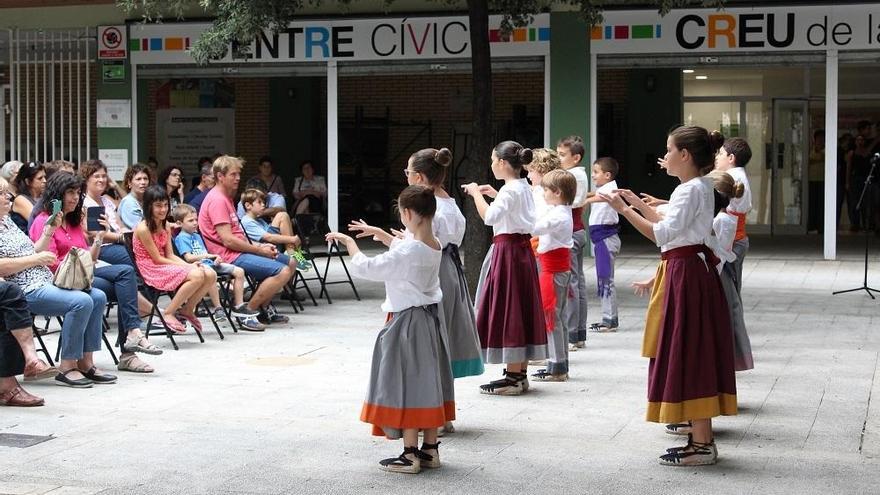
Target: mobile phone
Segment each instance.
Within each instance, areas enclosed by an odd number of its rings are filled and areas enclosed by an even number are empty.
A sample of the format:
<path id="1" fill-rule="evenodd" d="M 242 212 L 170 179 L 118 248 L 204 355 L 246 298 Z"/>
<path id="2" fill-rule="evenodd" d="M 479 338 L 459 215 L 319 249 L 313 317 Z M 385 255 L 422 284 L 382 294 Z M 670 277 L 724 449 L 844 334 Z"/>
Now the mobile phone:
<path id="1" fill-rule="evenodd" d="M 47 222 L 48 224 L 52 224 L 60 213 L 61 211 L 61 205 L 62 205 L 61 201 L 57 199 L 52 199 L 50 203 L 52 209 L 52 213 L 49 218 Z"/>
<path id="2" fill-rule="evenodd" d="M 106 230 L 105 226 L 99 222 L 100 216 L 105 214 L 105 207 L 101 206 L 95 206 L 93 207 L 88 207 L 86 212 L 87 214 L 87 230 L 91 232 Z"/>

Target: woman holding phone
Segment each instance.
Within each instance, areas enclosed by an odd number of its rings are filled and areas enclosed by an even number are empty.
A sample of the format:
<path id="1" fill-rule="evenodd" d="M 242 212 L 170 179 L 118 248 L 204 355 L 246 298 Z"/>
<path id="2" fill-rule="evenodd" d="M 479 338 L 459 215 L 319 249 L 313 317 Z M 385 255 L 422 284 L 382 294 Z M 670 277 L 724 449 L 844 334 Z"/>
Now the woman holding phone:
<path id="1" fill-rule="evenodd" d="M 43 210 L 38 214 L 30 228 L 31 239 L 36 241 L 45 235 L 50 239 L 46 248 L 57 256 L 49 266 L 53 274 L 72 247 L 89 250 L 92 259 L 99 259 L 106 231 L 88 232 L 95 240 L 89 245 L 83 223 L 82 179 L 69 173 L 59 172 L 52 176 L 42 197 Z M 121 350 L 119 370 L 147 373 L 154 371 L 152 367 L 138 358 L 134 353 L 161 354 L 162 350 L 150 342 L 140 330 L 141 321 L 137 306 L 138 296 L 135 272 L 132 266 L 125 264 L 114 264 L 95 267 L 93 286 L 102 290 L 110 301 L 117 302 L 119 332 L 117 342 Z M 62 221 L 49 224 L 53 199 L 61 202 Z M 101 219 L 102 224 L 107 225 L 106 219 Z"/>
<path id="2" fill-rule="evenodd" d="M 99 259 L 110 264 L 121 264 L 132 265 L 131 259 L 122 243 L 122 235 L 127 229 L 122 228 L 118 219 L 116 205 L 105 193 L 107 189 L 109 179 L 106 167 L 100 160 L 89 160 L 81 165 L 80 173 L 85 183 L 85 195 L 83 201 L 89 231 L 105 230 Z M 104 229 L 96 229 L 94 223 L 90 223 L 96 216 Z"/>

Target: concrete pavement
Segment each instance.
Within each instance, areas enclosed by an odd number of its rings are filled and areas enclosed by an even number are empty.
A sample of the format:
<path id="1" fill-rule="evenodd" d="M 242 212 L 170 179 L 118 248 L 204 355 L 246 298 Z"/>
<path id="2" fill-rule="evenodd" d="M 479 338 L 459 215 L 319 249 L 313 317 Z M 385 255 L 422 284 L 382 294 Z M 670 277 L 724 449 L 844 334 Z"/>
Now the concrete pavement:
<path id="1" fill-rule="evenodd" d="M 622 328 L 617 334 L 589 334 L 587 349 L 571 354 L 572 379 L 565 383 L 532 383 L 531 392 L 521 397 L 492 397 L 479 395 L 477 385 L 500 374 L 501 366 L 490 366 L 486 375 L 457 381 L 457 432 L 442 439 L 443 468 L 412 476 L 379 472 L 377 460 L 399 454 L 401 444 L 373 437 L 358 416 L 365 391 L 373 342 L 381 323 L 382 284 L 357 281 L 364 300 L 357 303 L 345 286 L 333 286 L 334 304 L 311 307 L 298 316 L 281 304 L 292 324 L 260 334 L 228 333 L 225 342 L 209 332 L 203 345 L 192 335 L 180 338 L 180 352 L 158 337 L 153 340 L 167 350 L 163 356 L 145 358 L 158 369 L 152 376 L 121 373 L 118 384 L 78 391 L 47 383 L 27 384 L 28 390 L 46 398 L 47 406 L 34 409 L 0 408 L 0 434 L 52 435 L 52 439 L 27 448 L 0 447 L 0 493 L 107 494 L 444 493 L 758 493 L 880 493 L 880 382 L 877 378 L 880 347 L 880 301 L 859 293 L 831 297 L 831 291 L 861 285 L 863 269 L 856 243 L 835 262 L 821 261 L 807 243 L 772 248 L 759 241 L 745 262 L 744 305 L 757 368 L 737 375 L 740 415 L 716 420 L 720 464 L 705 469 L 660 467 L 655 460 L 664 448 L 681 443 L 644 419 L 647 361 L 639 356 L 645 302 L 626 289 L 630 282 L 650 276 L 656 264 L 657 252 L 634 239 L 626 240 L 617 270 Z M 880 287 L 880 257 L 873 255 L 871 283 Z M 597 299 L 591 296 L 590 320 L 597 314 Z M 110 368 L 109 356 L 101 352 L 98 364 Z M 596 280 L 588 260 L 589 285 Z M 46 340 L 54 350 L 55 335 Z"/>

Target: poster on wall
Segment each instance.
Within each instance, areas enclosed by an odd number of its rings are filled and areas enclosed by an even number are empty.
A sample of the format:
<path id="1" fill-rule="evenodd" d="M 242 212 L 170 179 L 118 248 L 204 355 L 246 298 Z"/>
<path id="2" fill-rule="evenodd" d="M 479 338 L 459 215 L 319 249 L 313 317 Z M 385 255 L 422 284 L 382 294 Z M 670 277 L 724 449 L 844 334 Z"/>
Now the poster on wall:
<path id="1" fill-rule="evenodd" d="M 172 109 L 156 109 L 156 126 L 157 158 L 161 167 L 176 165 L 182 168 L 186 177 L 194 177 L 197 173 L 197 163 L 199 158 L 205 156 L 210 157 L 217 153 L 234 153 L 235 143 L 234 130 L 235 126 L 234 109 L 220 108 L 172 108 Z"/>
<path id="2" fill-rule="evenodd" d="M 106 165 L 108 175 L 113 179 L 117 181 L 121 181 L 129 164 L 129 149 L 98 149 L 98 158 Z"/>

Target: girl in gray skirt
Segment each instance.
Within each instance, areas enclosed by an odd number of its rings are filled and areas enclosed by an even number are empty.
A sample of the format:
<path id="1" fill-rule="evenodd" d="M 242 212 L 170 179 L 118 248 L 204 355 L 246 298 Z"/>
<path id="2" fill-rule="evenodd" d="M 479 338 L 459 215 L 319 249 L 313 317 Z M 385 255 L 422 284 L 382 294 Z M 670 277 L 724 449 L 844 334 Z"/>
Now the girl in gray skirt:
<path id="1" fill-rule="evenodd" d="M 442 250 L 432 231 L 432 219 L 436 210 L 436 202 L 433 189 L 421 186 L 409 186 L 398 197 L 398 206 L 401 222 L 412 235 L 391 240 L 388 252 L 369 258 L 361 252 L 352 237 L 339 233 L 329 233 L 326 240 L 342 242 L 352 257 L 350 269 L 354 276 L 385 283 L 386 297 L 381 308 L 389 313 L 385 327 L 380 331 L 374 347 L 368 392 L 361 414 L 361 420 L 373 425 L 373 434 L 391 439 L 403 438 L 404 450 L 400 456 L 380 461 L 380 470 L 416 474 L 424 467 L 437 468 L 440 464 L 437 436 L 439 427 L 454 419 L 455 408 L 452 385 L 452 372 L 438 305 L 442 297 L 439 278 Z M 424 443 L 418 448 L 418 431 L 424 432 Z M 371 235 L 362 228 L 359 237 Z"/>

